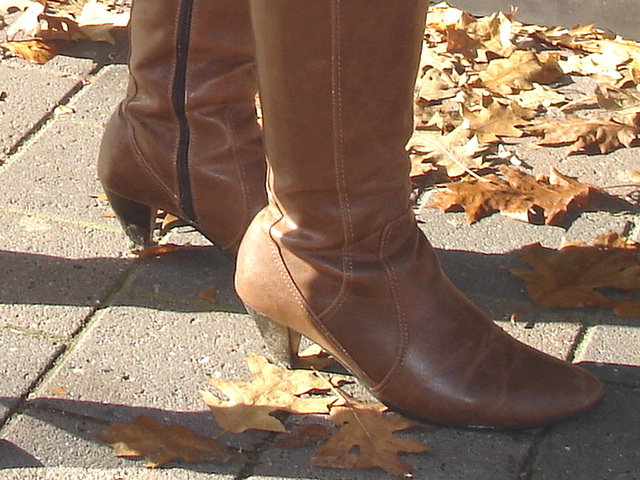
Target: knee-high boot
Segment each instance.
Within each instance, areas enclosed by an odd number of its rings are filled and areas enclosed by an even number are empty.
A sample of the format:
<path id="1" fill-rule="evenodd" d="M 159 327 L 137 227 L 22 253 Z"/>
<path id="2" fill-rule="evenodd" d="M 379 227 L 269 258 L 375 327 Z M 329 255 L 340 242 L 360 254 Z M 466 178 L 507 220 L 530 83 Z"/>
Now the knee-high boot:
<path id="1" fill-rule="evenodd" d="M 551 357 L 514 340 L 477 309 L 445 278 L 431 247 L 418 228 L 410 204 L 409 162 L 404 147 L 412 131 L 412 97 L 428 1 L 420 0 L 250 0 L 257 51 L 257 64 L 264 118 L 265 143 L 270 170 L 268 186 L 269 204 L 251 223 L 239 251 L 235 288 L 262 328 L 286 358 L 302 333 L 329 351 L 383 402 L 409 415 L 441 424 L 501 428 L 522 428 L 547 424 L 577 415 L 595 404 L 603 394 L 599 381 L 587 371 Z"/>
<path id="2" fill-rule="evenodd" d="M 130 28 L 131 51 L 129 60 L 130 80 L 127 94 L 111 118 L 103 138 L 98 166 L 99 176 L 114 209 L 129 236 L 137 247 L 150 244 L 156 208 L 161 208 L 192 224 L 213 242 L 227 251 L 235 252 L 246 227 L 255 213 L 265 205 L 265 167 L 261 130 L 256 122 L 255 97 L 257 90 L 254 60 L 254 46 L 247 0 L 136 0 L 132 9 Z"/>

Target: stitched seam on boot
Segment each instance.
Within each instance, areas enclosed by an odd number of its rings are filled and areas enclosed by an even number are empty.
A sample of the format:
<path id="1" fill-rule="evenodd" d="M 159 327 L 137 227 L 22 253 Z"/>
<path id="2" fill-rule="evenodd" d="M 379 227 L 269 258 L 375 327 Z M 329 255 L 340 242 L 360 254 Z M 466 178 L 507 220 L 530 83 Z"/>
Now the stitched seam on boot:
<path id="1" fill-rule="evenodd" d="M 333 147 L 336 184 L 341 213 L 344 244 L 341 251 L 343 272 L 341 288 L 332 304 L 319 315 L 323 317 L 328 317 L 338 310 L 345 302 L 351 286 L 353 277 L 353 265 L 351 249 L 353 248 L 353 221 L 351 215 L 351 206 L 349 201 L 345 171 L 342 108 L 342 91 L 341 87 L 342 65 L 341 39 L 342 29 L 340 10 L 341 0 L 332 0 L 331 5 L 331 72 L 333 120 Z"/>
<path id="2" fill-rule="evenodd" d="M 284 218 L 279 210 L 281 217 L 277 220 L 273 222 L 269 228 L 268 233 L 270 239 L 269 246 L 279 273 L 291 295 L 293 299 L 301 309 L 315 328 L 328 339 L 332 347 L 337 350 L 348 360 L 349 364 L 357 367 L 358 372 L 352 372 L 361 379 L 368 385 L 373 385 L 376 383 L 364 372 L 363 372 L 359 365 L 343 347 L 341 344 L 325 326 L 319 318 L 313 311 L 298 288 L 282 256 L 278 242 L 276 241 L 272 232 L 280 221 Z"/>
<path id="3" fill-rule="evenodd" d="M 224 118 L 229 130 L 232 149 L 232 156 L 242 193 L 242 215 L 243 220 L 241 224 L 244 226 L 248 224 L 248 214 L 249 216 L 248 199 L 249 193 L 248 193 L 246 172 L 242 163 L 239 158 L 238 149 L 237 132 L 235 123 L 233 119 L 233 114 L 232 107 L 228 106 L 225 110 Z M 242 227 L 239 231 L 228 244 L 222 247 L 224 249 L 228 248 L 240 241 L 244 234 L 244 230 Z"/>
<path id="4" fill-rule="evenodd" d="M 396 223 L 401 221 L 406 217 L 406 213 L 385 227 L 381 243 L 379 254 L 380 261 L 384 266 L 391 289 L 394 302 L 394 306 L 400 338 L 400 344 L 394 361 L 390 369 L 383 379 L 373 390 L 376 391 L 381 391 L 390 383 L 394 380 L 397 373 L 402 367 L 405 359 L 408 342 L 408 334 L 405 310 L 397 280 L 397 276 L 393 264 L 389 260 L 387 256 L 387 247 L 389 239 Z"/>
<path id="5" fill-rule="evenodd" d="M 139 163 L 149 176 L 169 197 L 175 201 L 176 195 L 171 190 L 145 161 L 144 155 L 141 150 L 137 141 L 134 126 L 135 122 L 131 121 L 131 117 L 128 112 L 129 105 L 138 94 L 138 82 L 136 78 L 132 73 L 130 69 L 132 52 L 130 51 L 128 57 L 128 61 L 130 78 L 135 86 L 135 90 L 133 94 L 123 102 L 122 107 L 123 117 L 126 119 L 128 134 L 131 140 L 131 144 Z M 171 59 L 171 70 L 175 71 L 176 60 L 175 57 Z M 169 95 L 173 90 L 173 78 L 168 82 L 169 88 Z M 174 26 L 178 23 L 180 13 L 179 10 L 174 18 Z M 177 42 L 177 28 L 173 28 L 176 35 L 174 35 L 174 44 Z M 129 36 L 130 44 L 132 33 L 130 29 Z M 185 215 L 182 211 L 174 212 L 175 213 Z M 182 210 L 178 204 L 178 209 Z"/>
<path id="6" fill-rule="evenodd" d="M 129 128 L 127 129 L 131 140 L 131 144 L 139 164 L 150 178 L 152 180 L 172 199 L 175 200 L 176 196 L 165 183 L 146 162 L 144 154 L 142 153 L 136 138 L 132 122 L 129 121 Z M 179 214 L 183 212 L 175 212 Z M 129 118 L 128 114 L 126 118 Z"/>

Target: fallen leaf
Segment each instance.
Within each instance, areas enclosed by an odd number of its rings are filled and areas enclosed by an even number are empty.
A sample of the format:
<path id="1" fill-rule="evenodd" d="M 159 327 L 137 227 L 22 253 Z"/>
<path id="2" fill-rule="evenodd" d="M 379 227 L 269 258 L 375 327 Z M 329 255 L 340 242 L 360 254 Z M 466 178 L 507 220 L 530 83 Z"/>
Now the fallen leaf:
<path id="1" fill-rule="evenodd" d="M 436 165 L 445 169 L 448 177 L 453 178 L 466 174 L 469 170 L 476 170 L 484 166 L 482 154 L 486 152 L 488 147 L 479 143 L 477 135 L 468 128 L 459 127 L 446 135 L 442 135 L 436 132 L 416 131 L 407 146 L 412 155 L 412 176 L 426 173 L 437 169 Z"/>
<path id="2" fill-rule="evenodd" d="M 10 52 L 12 55 L 23 58 L 29 62 L 37 64 L 44 64 L 59 53 L 57 47 L 39 40 L 24 40 L 22 41 L 13 41 L 0 44 L 0 46 Z"/>
<path id="3" fill-rule="evenodd" d="M 483 108 L 478 111 L 471 111 L 463 105 L 463 117 L 468 123 L 468 129 L 477 134 L 479 142 L 484 143 L 499 141 L 499 137 L 505 136 L 517 138 L 523 136 L 523 131 L 516 127 L 525 123 L 524 119 L 516 114 L 510 105 L 503 105 L 496 101 L 492 101 L 487 108 Z"/>
<path id="4" fill-rule="evenodd" d="M 633 319 L 640 319 L 640 301 L 622 301 L 616 302 L 613 306 L 613 310 L 615 314 L 622 318 Z"/>
<path id="5" fill-rule="evenodd" d="M 53 110 L 54 115 L 58 116 L 70 114 L 75 113 L 75 110 L 67 105 L 59 105 L 55 107 L 54 112 Z"/>
<path id="6" fill-rule="evenodd" d="M 0 15 L 4 15 L 15 9 L 23 11 L 35 4 L 44 4 L 45 0 L 41 1 L 25 0 L 0 0 Z"/>
<path id="7" fill-rule="evenodd" d="M 538 305 L 555 308 L 579 308 L 588 306 L 610 308 L 632 316 L 637 312 L 635 302 L 616 302 L 597 289 L 604 288 L 616 288 L 627 294 L 640 291 L 640 250 L 637 244 L 629 244 L 623 248 L 569 243 L 562 246 L 557 250 L 544 247 L 536 243 L 521 248 L 517 255 L 534 269 L 512 268 L 511 273 L 524 280 L 529 297 Z"/>
<path id="8" fill-rule="evenodd" d="M 451 73 L 435 68 L 429 68 L 425 73 L 420 80 L 419 98 L 427 102 L 438 101 L 449 98 L 455 97 L 460 90 L 457 83 L 453 78 Z"/>
<path id="9" fill-rule="evenodd" d="M 640 130 L 639 126 L 622 123 L 610 115 L 601 116 L 597 118 L 589 120 L 573 115 L 568 115 L 565 120 L 543 122 L 526 128 L 526 133 L 543 137 L 537 143 L 541 145 L 557 146 L 568 145 L 566 151 L 568 155 L 576 153 L 597 151 L 603 154 L 609 153 L 623 146 L 628 148 L 634 144 L 640 135 Z"/>
<path id="10" fill-rule="evenodd" d="M 162 220 L 161 229 L 162 231 L 166 231 L 174 227 L 184 225 L 184 221 L 178 217 L 174 215 L 169 213 L 165 213 Z"/>
<path id="11" fill-rule="evenodd" d="M 25 6 L 24 10 L 12 24 L 6 29 L 6 38 L 14 40 L 20 35 L 22 40 L 32 39 L 41 33 L 39 16 L 44 13 L 45 8 L 45 4 L 40 2 L 31 2 Z"/>
<path id="12" fill-rule="evenodd" d="M 427 208 L 439 208 L 446 212 L 461 209 L 465 211 L 469 223 L 473 223 L 485 216 L 497 211 L 511 218 L 532 223 L 539 223 L 542 218 L 547 225 L 560 225 L 569 210 L 578 210 L 587 206 L 597 189 L 565 176 L 552 168 L 549 177 L 541 176 L 537 177 L 503 166 L 498 167 L 504 178 L 492 174 L 482 177 L 484 181 L 473 179 L 448 184 L 436 194 Z"/>
<path id="13" fill-rule="evenodd" d="M 513 101 L 523 108 L 531 110 L 535 110 L 542 106 L 546 108 L 566 102 L 565 96 L 546 86 L 544 86 L 534 82 L 532 90 L 523 90 L 518 92 L 517 94 L 509 95 L 508 98 Z"/>
<path id="14" fill-rule="evenodd" d="M 640 185 L 640 169 L 635 169 L 637 170 L 628 170 L 627 173 L 631 181 L 635 183 L 639 183 Z"/>
<path id="15" fill-rule="evenodd" d="M 57 396 L 67 396 L 70 394 L 68 390 L 65 387 L 61 386 L 57 386 L 53 388 L 52 388 L 50 392 L 50 395 Z"/>
<path id="16" fill-rule="evenodd" d="M 220 427 L 227 431 L 238 433 L 251 429 L 255 429 L 282 432 L 287 431 L 280 421 L 270 414 L 280 409 L 291 413 L 328 413 L 330 404 L 334 403 L 339 399 L 334 395 L 325 393 L 331 389 L 331 384 L 316 373 L 302 370 L 288 370 L 269 363 L 265 358 L 252 354 L 247 360 L 248 366 L 254 378 L 252 382 L 230 381 L 215 378 L 211 379 L 210 383 L 230 399 L 223 400 L 208 392 L 201 392 L 205 402 L 210 409 Z M 301 396 L 313 391 L 326 392 L 320 395 Z"/>
<path id="17" fill-rule="evenodd" d="M 166 426 L 150 417 L 141 416 L 137 418 L 130 424 L 115 423 L 102 432 L 98 434 L 98 438 L 113 448 L 117 457 L 144 457 L 147 461 L 146 467 L 154 468 L 176 459 L 182 459 L 188 462 L 205 462 L 226 463 L 232 459 L 232 452 L 226 447 L 216 442 L 213 438 L 195 435 L 191 430 L 179 425 Z"/>
<path id="18" fill-rule="evenodd" d="M 556 57 L 550 55 L 546 57 L 539 55 L 536 52 L 517 50 L 509 58 L 492 60 L 486 70 L 479 75 L 485 87 L 494 92 L 501 94 L 509 94 L 524 90 L 533 89 L 534 83 L 547 84 L 555 81 L 564 74 L 558 65 Z"/>
<path id="19" fill-rule="evenodd" d="M 155 245 L 145 248 L 141 250 L 137 250 L 132 252 L 134 255 L 141 259 L 147 259 L 153 257 L 159 256 L 177 251 L 188 247 L 183 245 L 171 244 L 162 244 L 160 245 Z"/>
<path id="20" fill-rule="evenodd" d="M 356 405 L 340 406 L 332 408 L 331 417 L 334 424 L 340 428 L 327 442 L 317 450 L 312 459 L 312 465 L 316 466 L 345 469 L 365 469 L 378 467 L 393 475 L 400 476 L 407 475 L 413 469 L 410 465 L 399 457 L 398 453 L 422 453 L 429 450 L 427 446 L 413 440 L 400 438 L 394 435 L 395 432 L 418 426 L 418 424 L 398 415 L 392 414 L 386 414 L 382 412 L 386 407 L 378 405 Z"/>
<path id="21" fill-rule="evenodd" d="M 208 301 L 213 304 L 217 304 L 217 299 L 218 291 L 217 286 L 213 285 L 208 287 L 202 291 L 198 294 L 198 297 Z"/>

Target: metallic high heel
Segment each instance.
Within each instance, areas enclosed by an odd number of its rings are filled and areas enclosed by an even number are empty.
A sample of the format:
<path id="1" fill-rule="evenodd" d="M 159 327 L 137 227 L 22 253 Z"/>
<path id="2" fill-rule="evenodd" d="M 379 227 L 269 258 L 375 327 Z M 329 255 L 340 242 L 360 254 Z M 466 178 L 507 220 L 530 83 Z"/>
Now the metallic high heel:
<path id="1" fill-rule="evenodd" d="M 246 309 L 256 324 L 261 334 L 268 352 L 269 360 L 276 364 L 293 369 L 297 364 L 299 359 L 298 354 L 301 339 L 301 335 L 297 332 L 275 322 L 247 306 Z"/>
<path id="2" fill-rule="evenodd" d="M 144 204 L 125 198 L 106 188 L 104 188 L 105 193 L 110 204 L 125 233 L 132 243 L 132 250 L 140 250 L 154 245 L 153 234 L 156 216 L 156 209 Z"/>

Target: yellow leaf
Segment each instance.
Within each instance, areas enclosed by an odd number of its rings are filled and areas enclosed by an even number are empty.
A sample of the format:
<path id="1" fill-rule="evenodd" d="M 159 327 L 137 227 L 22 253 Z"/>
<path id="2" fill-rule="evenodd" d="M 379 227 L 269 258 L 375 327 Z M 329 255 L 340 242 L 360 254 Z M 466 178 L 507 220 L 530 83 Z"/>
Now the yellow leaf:
<path id="1" fill-rule="evenodd" d="M 210 380 L 211 384 L 223 393 L 230 400 L 222 400 L 209 393 L 203 393 L 203 397 L 221 428 L 232 432 L 239 433 L 249 429 L 258 429 L 274 431 L 285 431 L 284 426 L 270 414 L 278 410 L 304 414 L 309 413 L 328 413 L 329 405 L 336 402 L 337 398 L 334 394 L 317 395 L 305 397 L 300 397 L 312 391 L 331 391 L 331 385 L 316 373 L 302 370 L 288 370 L 269 363 L 265 358 L 255 355 L 246 358 L 249 368 L 254 378 L 252 382 L 230 381 L 215 378 Z"/>

